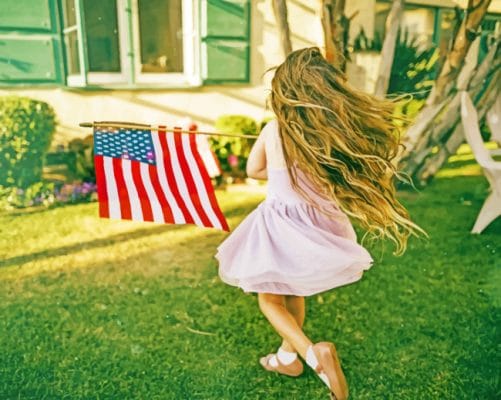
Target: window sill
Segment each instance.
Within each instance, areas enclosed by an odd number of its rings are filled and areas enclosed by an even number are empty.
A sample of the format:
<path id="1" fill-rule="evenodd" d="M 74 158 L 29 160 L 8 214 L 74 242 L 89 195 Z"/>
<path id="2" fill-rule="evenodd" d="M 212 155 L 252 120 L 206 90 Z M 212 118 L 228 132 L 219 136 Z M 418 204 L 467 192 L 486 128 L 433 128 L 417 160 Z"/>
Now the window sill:
<path id="1" fill-rule="evenodd" d="M 57 88 L 62 86 L 62 83 L 52 82 L 44 82 L 40 81 L 34 82 L 9 81 L 9 82 L 4 81 L 0 81 L 0 90 L 15 89 L 21 89 L 44 88 Z"/>
<path id="2" fill-rule="evenodd" d="M 74 91 L 102 91 L 125 90 L 177 90 L 181 89 L 185 90 L 194 89 L 198 89 L 204 85 L 200 84 L 195 85 L 186 83 L 184 84 L 174 84 L 157 83 L 153 84 L 108 84 L 104 85 L 100 84 L 89 84 L 85 86 L 62 86 L 63 90 Z"/>
<path id="3" fill-rule="evenodd" d="M 53 89 L 58 88 L 67 91 L 81 92 L 104 91 L 126 90 L 131 91 L 138 91 L 147 90 L 151 91 L 174 90 L 198 90 L 204 87 L 215 87 L 219 86 L 232 87 L 249 87 L 252 83 L 243 81 L 226 82 L 220 81 L 208 81 L 200 84 L 168 84 L 164 83 L 148 84 L 145 83 L 132 85 L 128 84 L 89 84 L 85 86 L 70 86 L 52 82 L 21 82 L 17 83 L 11 82 L 8 83 L 0 82 L 0 90 L 15 89 Z"/>

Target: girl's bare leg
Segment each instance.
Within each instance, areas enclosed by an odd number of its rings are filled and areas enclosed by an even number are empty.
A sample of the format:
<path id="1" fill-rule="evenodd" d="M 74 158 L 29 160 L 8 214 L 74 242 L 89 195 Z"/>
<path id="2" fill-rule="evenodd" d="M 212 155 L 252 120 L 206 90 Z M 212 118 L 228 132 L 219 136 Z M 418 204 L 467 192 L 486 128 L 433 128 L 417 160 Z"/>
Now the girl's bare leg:
<path id="1" fill-rule="evenodd" d="M 287 295 L 285 298 L 285 307 L 294 318 L 301 329 L 304 323 L 305 315 L 305 298 L 301 296 L 297 296 Z M 290 352 L 296 352 L 296 350 L 285 338 L 282 342 L 281 347 L 284 350 Z"/>
<path id="2" fill-rule="evenodd" d="M 322 360 L 323 366 L 317 357 L 314 353 L 312 341 L 305 334 L 293 315 L 288 309 L 286 305 L 286 296 L 273 294 L 262 293 L 258 293 L 258 300 L 260 309 L 268 320 L 278 333 L 291 347 L 295 349 L 311 368 L 315 369 L 318 375 L 335 395 L 337 399 L 344 400 L 348 398 L 348 387 L 333 345 L 326 342 L 315 344 L 322 347 L 322 352 L 320 356 Z M 329 371 L 325 370 L 326 365 Z"/>
<path id="3" fill-rule="evenodd" d="M 298 352 L 303 359 L 305 359 L 308 347 L 312 344 L 311 340 L 307 337 L 298 323 L 294 315 L 290 312 L 286 306 L 286 296 L 282 295 L 263 293 L 258 293 L 258 302 L 261 310 L 270 323 L 284 340 L 294 349 Z M 300 313 L 297 314 L 301 317 Z"/>

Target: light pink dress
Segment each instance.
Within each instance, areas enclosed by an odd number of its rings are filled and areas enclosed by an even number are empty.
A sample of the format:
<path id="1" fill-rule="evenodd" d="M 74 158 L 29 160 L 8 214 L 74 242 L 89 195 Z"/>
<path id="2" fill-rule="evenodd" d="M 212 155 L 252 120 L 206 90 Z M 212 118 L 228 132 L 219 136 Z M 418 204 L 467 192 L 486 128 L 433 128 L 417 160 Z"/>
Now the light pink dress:
<path id="1" fill-rule="evenodd" d="M 319 206 L 310 205 L 303 197 L 292 188 L 282 151 L 278 129 L 278 124 L 275 120 L 269 122 L 260 134 L 264 136 L 267 162 L 268 186 L 266 199 L 244 219 L 228 238 L 219 245 L 216 257 L 219 262 L 219 275 L 224 283 L 242 288 L 244 292 L 258 292 L 304 296 L 308 296 L 357 281 L 362 277 L 363 271 L 371 267 L 373 260 L 367 250 L 357 243 L 356 234 L 347 216 L 334 204 L 320 197 L 312 188 L 305 175 L 298 171 L 301 185 Z M 334 216 L 327 216 L 318 210 L 318 206 L 327 208 L 334 212 Z"/>

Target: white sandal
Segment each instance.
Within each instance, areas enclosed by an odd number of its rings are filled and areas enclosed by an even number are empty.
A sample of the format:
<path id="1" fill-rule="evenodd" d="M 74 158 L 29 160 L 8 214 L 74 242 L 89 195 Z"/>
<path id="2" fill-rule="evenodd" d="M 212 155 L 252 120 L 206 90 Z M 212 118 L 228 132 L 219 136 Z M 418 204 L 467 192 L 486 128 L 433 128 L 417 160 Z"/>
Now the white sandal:
<path id="1" fill-rule="evenodd" d="M 266 356 L 261 358 L 260 361 L 261 366 L 268 371 L 276 372 L 282 374 L 289 376 L 296 377 L 302 374 L 304 368 L 302 362 L 297 358 L 291 363 L 286 365 L 281 363 L 279 359 L 275 353 L 271 353 Z M 270 362 L 273 357 L 276 359 L 277 365 L 275 368 Z"/>

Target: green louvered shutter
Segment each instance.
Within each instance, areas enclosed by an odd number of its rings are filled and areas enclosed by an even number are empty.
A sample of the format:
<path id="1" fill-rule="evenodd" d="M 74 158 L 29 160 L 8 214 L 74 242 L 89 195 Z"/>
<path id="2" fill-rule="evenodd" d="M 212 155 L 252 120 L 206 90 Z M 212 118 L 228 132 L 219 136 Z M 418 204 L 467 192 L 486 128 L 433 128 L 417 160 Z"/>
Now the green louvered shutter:
<path id="1" fill-rule="evenodd" d="M 63 66 L 57 0 L 0 0 L 0 85 L 33 84 L 42 83 L 40 84 L 63 83 Z"/>
<path id="2" fill-rule="evenodd" d="M 202 77 L 205 83 L 218 83 L 229 82 L 242 83 L 249 82 L 250 46 L 250 0 L 203 0 L 201 4 L 202 8 L 202 41 L 201 45 L 202 55 Z"/>

